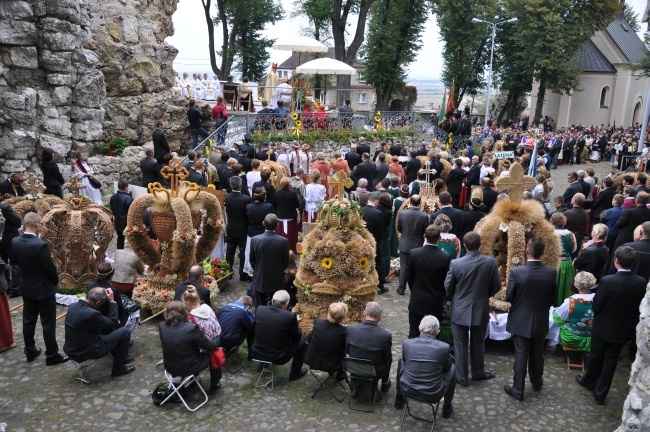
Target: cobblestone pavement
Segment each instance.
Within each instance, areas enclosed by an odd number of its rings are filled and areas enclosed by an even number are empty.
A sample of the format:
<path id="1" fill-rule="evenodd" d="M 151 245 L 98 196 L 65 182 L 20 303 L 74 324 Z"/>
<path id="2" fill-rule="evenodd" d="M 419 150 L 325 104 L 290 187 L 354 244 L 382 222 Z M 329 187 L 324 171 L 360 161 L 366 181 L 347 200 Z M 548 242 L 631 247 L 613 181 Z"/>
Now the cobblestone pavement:
<path id="1" fill-rule="evenodd" d="M 394 409 L 395 385 L 378 403 L 374 413 L 350 411 L 346 402 L 338 403 L 324 391 L 312 400 L 311 395 L 318 384 L 309 374 L 297 382 L 289 382 L 289 365 L 276 367 L 276 382 L 273 391 L 254 388 L 257 366 L 249 361 L 236 376 L 224 371 L 223 388 L 195 413 L 191 413 L 178 403 L 169 403 L 160 408 L 151 403 L 151 391 L 164 380 L 162 367 L 155 365 L 162 357 L 156 322 L 145 323 L 137 329 L 131 353 L 136 357 L 136 373 L 120 378 L 110 378 L 111 358 L 101 359 L 86 372 L 92 385 L 82 388 L 73 379 L 75 372 L 72 363 L 45 368 L 44 355 L 32 363 L 25 363 L 20 321 L 22 314 L 20 310 L 12 314 L 17 348 L 0 354 L 0 423 L 7 423 L 6 431 L 54 431 L 65 430 L 88 431 L 173 431 L 192 430 L 252 431 L 265 430 L 294 431 L 398 431 L 402 412 Z M 577 371 L 567 371 L 563 358 L 548 350 L 545 357 L 544 389 L 534 393 L 528 385 L 524 402 L 518 402 L 504 393 L 502 385 L 511 383 L 514 352 L 510 341 L 486 343 L 486 367 L 497 371 L 496 379 L 469 384 L 469 388 L 457 387 L 452 419 L 443 419 L 439 415 L 436 431 L 545 431 L 568 430 L 575 431 L 614 430 L 620 422 L 623 403 L 629 389 L 627 384 L 630 368 L 627 350 L 623 351 L 609 396 L 604 406 L 596 406 L 590 394 L 574 382 Z M 396 277 L 389 284 L 390 292 L 377 298 L 386 311 L 381 325 L 393 333 L 393 382 L 398 359 L 401 355 L 401 342 L 408 333 L 407 310 L 409 290 L 404 297 L 396 294 Z M 233 278 L 219 299 L 220 305 L 232 301 L 244 293 L 245 285 Z M 564 189 L 565 175 L 571 169 L 562 167 L 553 172 L 558 193 Z M 420 431 L 429 430 L 424 422 L 407 419 L 404 430 Z M 62 318 L 57 324 L 59 347 L 63 347 L 64 327 Z M 608 171 L 606 164 L 596 164 L 601 179 Z M 43 348 L 41 327 L 37 331 L 37 344 Z M 10 300 L 11 306 L 19 304 L 20 298 Z M 58 306 L 58 313 L 64 313 L 66 308 Z M 207 373 L 202 382 L 209 386 Z"/>

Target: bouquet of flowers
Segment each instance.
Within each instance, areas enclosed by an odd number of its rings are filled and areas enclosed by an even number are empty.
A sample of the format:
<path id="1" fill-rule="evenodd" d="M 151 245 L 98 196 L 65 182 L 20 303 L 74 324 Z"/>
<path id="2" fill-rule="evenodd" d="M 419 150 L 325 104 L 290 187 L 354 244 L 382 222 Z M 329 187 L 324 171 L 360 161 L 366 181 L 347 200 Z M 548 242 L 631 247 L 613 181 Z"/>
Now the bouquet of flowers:
<path id="1" fill-rule="evenodd" d="M 231 268 L 229 263 L 226 259 L 212 258 L 209 257 L 204 260 L 202 264 L 206 275 L 210 276 L 217 280 L 229 275 L 232 273 Z"/>

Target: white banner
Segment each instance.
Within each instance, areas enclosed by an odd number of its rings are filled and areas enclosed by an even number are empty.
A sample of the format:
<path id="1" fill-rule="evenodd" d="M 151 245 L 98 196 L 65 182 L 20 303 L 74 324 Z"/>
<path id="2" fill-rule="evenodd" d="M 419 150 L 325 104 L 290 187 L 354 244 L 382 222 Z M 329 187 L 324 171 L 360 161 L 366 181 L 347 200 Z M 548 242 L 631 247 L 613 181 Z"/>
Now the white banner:
<path id="1" fill-rule="evenodd" d="M 505 159 L 514 158 L 514 151 L 502 151 L 500 152 L 494 152 L 493 155 L 495 159 Z"/>

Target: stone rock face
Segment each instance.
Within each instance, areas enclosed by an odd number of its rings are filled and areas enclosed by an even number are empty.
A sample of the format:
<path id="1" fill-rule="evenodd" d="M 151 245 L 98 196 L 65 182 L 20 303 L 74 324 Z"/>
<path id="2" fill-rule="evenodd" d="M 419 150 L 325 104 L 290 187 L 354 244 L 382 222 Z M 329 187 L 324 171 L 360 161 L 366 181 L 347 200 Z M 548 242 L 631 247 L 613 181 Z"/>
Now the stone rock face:
<path id="1" fill-rule="evenodd" d="M 629 383 L 631 387 L 630 392 L 624 404 L 624 408 L 621 426 L 616 431 L 621 432 L 649 430 L 650 424 L 650 290 L 648 290 L 645 297 L 640 306 L 640 321 L 637 327 L 637 353 L 636 358 L 632 366 Z"/>

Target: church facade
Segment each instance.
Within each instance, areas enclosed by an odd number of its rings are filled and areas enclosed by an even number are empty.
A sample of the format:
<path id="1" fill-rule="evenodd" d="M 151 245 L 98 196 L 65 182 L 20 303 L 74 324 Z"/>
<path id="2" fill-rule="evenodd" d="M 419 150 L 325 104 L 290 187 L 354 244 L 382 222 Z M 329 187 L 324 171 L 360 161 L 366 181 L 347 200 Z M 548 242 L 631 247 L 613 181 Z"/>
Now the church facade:
<path id="1" fill-rule="evenodd" d="M 556 120 L 558 128 L 581 124 L 586 125 L 614 124 L 625 126 L 636 123 L 642 123 L 648 91 L 650 87 L 650 79 L 630 70 L 628 65 L 636 63 L 646 54 L 647 49 L 639 37 L 624 19 L 618 17 L 605 28 L 596 32 L 581 48 L 574 57 L 577 67 L 581 72 L 579 76 L 580 83 L 578 89 L 568 94 L 560 94 L 547 90 L 541 116 L 548 116 Z M 537 102 L 538 83 L 534 81 L 532 90 L 531 111 Z"/>

